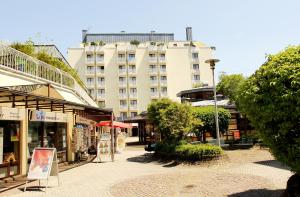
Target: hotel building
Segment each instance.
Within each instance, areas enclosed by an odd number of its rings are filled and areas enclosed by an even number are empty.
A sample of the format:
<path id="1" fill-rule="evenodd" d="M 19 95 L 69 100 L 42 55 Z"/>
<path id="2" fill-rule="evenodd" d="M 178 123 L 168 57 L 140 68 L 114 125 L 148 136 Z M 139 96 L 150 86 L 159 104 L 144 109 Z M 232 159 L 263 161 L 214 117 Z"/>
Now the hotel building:
<path id="1" fill-rule="evenodd" d="M 85 30 L 82 31 L 82 43 L 78 48 L 68 48 L 68 61 L 71 66 L 75 68 L 89 90 L 90 95 L 96 100 L 99 106 L 108 108 L 112 108 L 117 117 L 133 117 L 146 110 L 149 103 L 153 100 L 164 98 L 169 98 L 176 101 L 181 101 L 176 95 L 180 91 L 193 88 L 202 84 L 212 85 L 212 74 L 209 65 L 204 61 L 212 57 L 213 47 L 208 46 L 204 43 L 192 40 L 192 32 L 190 26 L 186 30 L 186 41 L 178 41 L 174 40 L 174 34 L 170 33 L 132 33 L 93 34 L 89 33 Z"/>

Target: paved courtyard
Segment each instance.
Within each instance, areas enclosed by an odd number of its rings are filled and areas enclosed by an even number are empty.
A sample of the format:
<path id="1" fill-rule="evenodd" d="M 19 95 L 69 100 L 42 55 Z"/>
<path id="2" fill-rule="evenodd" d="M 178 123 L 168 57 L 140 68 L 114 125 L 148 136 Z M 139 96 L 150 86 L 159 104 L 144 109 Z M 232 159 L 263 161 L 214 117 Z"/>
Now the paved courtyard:
<path id="1" fill-rule="evenodd" d="M 23 186 L 11 190 L 0 194 L 0 196 L 69 196 L 73 197 L 80 196 L 113 196 L 117 197 L 136 196 L 198 196 L 229 196 L 233 197 L 242 196 L 280 196 L 286 185 L 286 182 L 291 175 L 290 171 L 276 162 L 268 151 L 256 148 L 248 150 L 243 150 L 227 151 L 223 159 L 217 161 L 204 163 L 197 165 L 183 164 L 179 164 L 172 162 L 153 161 L 149 155 L 144 152 L 141 146 L 139 147 L 128 147 L 124 153 L 116 155 L 116 161 L 112 163 L 108 159 L 102 163 L 91 163 L 60 173 L 61 186 L 57 187 L 57 178 L 52 176 L 49 182 L 49 187 L 46 193 L 39 189 L 32 189 L 26 192 L 22 192 Z M 38 186 L 36 181 L 29 184 L 29 186 Z"/>

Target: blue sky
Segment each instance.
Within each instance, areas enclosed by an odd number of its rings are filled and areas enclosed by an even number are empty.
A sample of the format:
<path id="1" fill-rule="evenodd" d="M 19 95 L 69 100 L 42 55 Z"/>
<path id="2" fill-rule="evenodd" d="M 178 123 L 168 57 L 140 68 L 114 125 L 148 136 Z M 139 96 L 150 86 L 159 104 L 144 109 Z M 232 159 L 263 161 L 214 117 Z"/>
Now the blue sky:
<path id="1" fill-rule="evenodd" d="M 29 38 L 38 43 L 55 43 L 65 55 L 68 47 L 78 46 L 81 41 L 81 29 L 87 29 L 91 32 L 100 32 L 107 33 L 124 31 L 129 32 L 149 32 L 153 29 L 157 32 L 173 32 L 177 40 L 185 40 L 185 26 L 193 26 L 193 38 L 212 46 L 216 46 L 217 50 L 215 54 L 221 61 L 217 66 L 217 72 L 224 71 L 230 74 L 235 73 L 252 74 L 265 60 L 265 55 L 276 53 L 290 45 L 297 45 L 300 41 L 300 11 L 300 1 L 294 0 L 199 0 L 126 0 L 112 1 L 92 0 L 86 1 L 72 0 L 28 0 L 24 1 L 10 0 L 1 2 L 1 21 L 0 40 L 9 41 L 24 41 Z"/>

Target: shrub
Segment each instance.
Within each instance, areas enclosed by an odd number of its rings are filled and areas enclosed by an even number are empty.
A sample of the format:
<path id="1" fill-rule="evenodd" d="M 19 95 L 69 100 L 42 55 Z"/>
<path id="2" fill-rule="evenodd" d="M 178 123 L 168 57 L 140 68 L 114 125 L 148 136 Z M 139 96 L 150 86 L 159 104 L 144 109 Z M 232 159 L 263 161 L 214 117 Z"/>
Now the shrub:
<path id="1" fill-rule="evenodd" d="M 136 45 L 137 46 L 141 43 L 137 40 L 134 40 L 130 41 L 131 46 L 132 45 Z"/>
<path id="2" fill-rule="evenodd" d="M 222 149 L 218 146 L 207 144 L 194 144 L 196 145 L 190 144 L 184 144 L 176 147 L 175 152 L 176 156 L 180 159 L 192 161 L 197 161 L 202 160 L 209 159 L 220 156 L 222 153 Z"/>
<path id="3" fill-rule="evenodd" d="M 292 171 L 300 174 L 300 98 L 300 46 L 295 47 L 290 47 L 276 55 L 269 55 L 267 60 L 242 86 L 239 94 L 239 107 L 242 112 L 246 114 L 251 123 L 260 134 L 265 144 L 268 145 L 275 158 L 287 165 L 291 167 Z"/>
<path id="4" fill-rule="evenodd" d="M 176 144 L 171 143 L 167 143 L 160 142 L 156 143 L 155 150 L 155 155 L 159 156 L 163 158 L 174 158 L 175 156 L 175 152 Z"/>

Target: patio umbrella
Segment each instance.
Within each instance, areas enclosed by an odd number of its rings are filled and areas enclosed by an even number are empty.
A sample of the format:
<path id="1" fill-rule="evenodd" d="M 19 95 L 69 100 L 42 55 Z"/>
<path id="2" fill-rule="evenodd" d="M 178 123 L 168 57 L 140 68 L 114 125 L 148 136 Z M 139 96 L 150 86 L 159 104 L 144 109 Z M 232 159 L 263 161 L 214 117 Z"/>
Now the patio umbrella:
<path id="1" fill-rule="evenodd" d="M 116 128 L 132 128 L 132 125 L 130 124 L 125 123 L 121 122 L 114 121 L 113 123 L 113 127 Z M 102 121 L 98 123 L 97 122 L 96 126 L 106 126 L 111 127 L 112 125 L 111 126 L 111 121 Z"/>

